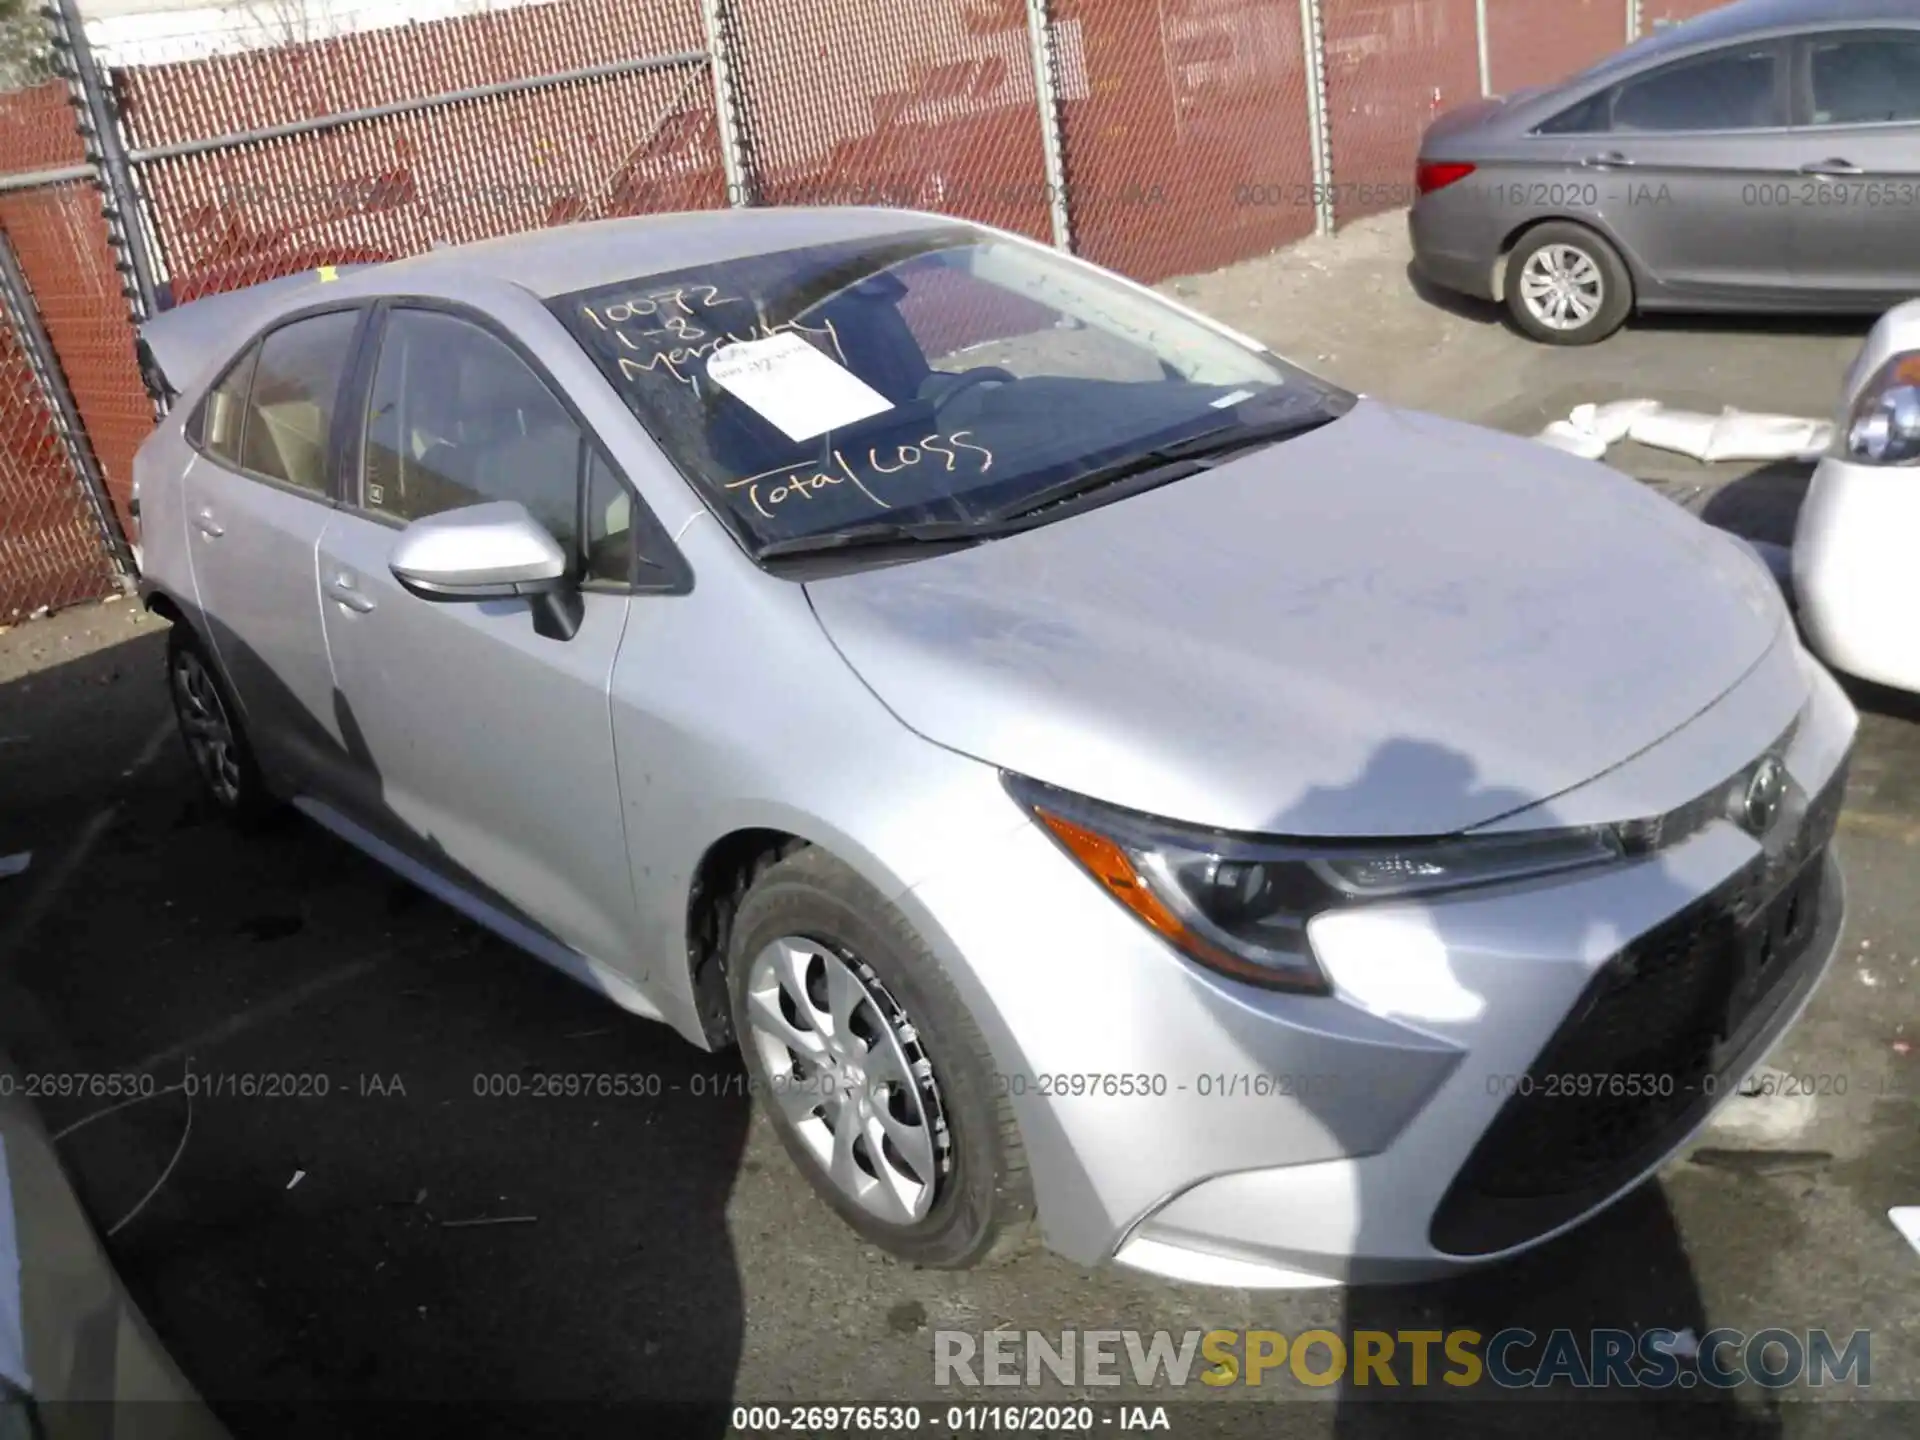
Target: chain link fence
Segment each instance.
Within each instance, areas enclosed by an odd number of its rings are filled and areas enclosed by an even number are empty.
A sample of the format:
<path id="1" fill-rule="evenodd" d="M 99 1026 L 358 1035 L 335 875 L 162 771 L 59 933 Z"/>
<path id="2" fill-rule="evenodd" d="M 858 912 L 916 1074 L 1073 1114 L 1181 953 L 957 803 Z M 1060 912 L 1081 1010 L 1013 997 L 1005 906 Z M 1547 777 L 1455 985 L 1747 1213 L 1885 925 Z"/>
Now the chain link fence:
<path id="1" fill-rule="evenodd" d="M 1046 239 L 1051 234 L 1046 159 L 1038 114 L 1039 94 L 1025 0 L 739 0 L 730 7 L 738 90 L 753 173 L 752 199 L 765 204 L 884 204 L 936 210 Z"/>
<path id="2" fill-rule="evenodd" d="M 570 0 L 393 26 L 390 5 L 242 9 L 217 31 L 169 35 L 168 48 L 191 58 L 117 69 L 125 138 L 135 180 L 145 199 L 165 278 L 160 303 L 177 303 L 329 262 L 379 260 L 546 225 L 648 211 L 712 207 L 726 200 L 702 18 L 696 0 L 638 6 L 615 0 Z"/>
<path id="3" fill-rule="evenodd" d="M 154 412 L 139 375 L 120 264 L 102 219 L 100 195 L 91 180 L 71 180 L 0 193 L 0 229 L 15 246 L 38 314 L 99 463 L 115 514 L 123 526 L 129 516 L 134 451 L 152 428 Z"/>
<path id="4" fill-rule="evenodd" d="M 72 57 L 60 44 L 65 32 L 32 16 L 30 32 L 17 17 L 10 33 L 15 87 L 0 94 L 0 237 L 8 243 L 19 273 L 16 306 L 32 309 L 32 329 L 45 353 L 37 357 L 46 384 L 57 387 L 72 410 L 89 458 L 88 480 L 98 483 L 113 511 L 106 542 L 115 542 L 129 514 L 133 453 L 151 427 L 154 413 L 138 375 L 123 262 L 104 208 L 95 151 L 88 143 L 87 127 L 76 120 Z"/>
<path id="5" fill-rule="evenodd" d="M 1692 18 L 1723 6 L 1727 0 L 1640 0 L 1642 35 L 1652 34 L 1656 29 Z"/>
<path id="6" fill-rule="evenodd" d="M 13 244 L 45 357 L 25 369 L 8 357 L 0 429 L 9 487 L 65 488 L 60 532 L 101 493 L 100 513 L 125 521 L 134 450 L 153 424 L 132 346 L 137 315 L 326 263 L 387 259 L 535 227 L 644 212 L 755 204 L 870 203 L 940 210 L 1045 240 L 1146 281 L 1214 269 L 1411 200 L 1418 138 L 1440 110 L 1573 72 L 1659 24 L 1712 8 L 1707 0 L 646 0 L 244 0 L 222 7 L 117 11 L 82 26 L 73 0 L 51 0 L 47 28 L 0 5 L 0 233 Z M 45 444 L 52 385 L 87 445 L 62 462 Z M 8 597 L 46 587 L 9 528 L 0 581 Z"/>
<path id="7" fill-rule="evenodd" d="M 106 594 L 114 587 L 115 570 L 80 462 L 82 439 L 56 402 L 57 381 L 47 369 L 51 356 L 24 293 L 17 261 L 0 236 L 0 624 L 8 624 L 43 607 L 57 607 Z"/>
<path id="8" fill-rule="evenodd" d="M 1413 174 L 1419 138 L 1438 113 L 1481 96 L 1479 18 L 1475 0 L 1323 0 L 1333 213 L 1335 224 L 1413 203 Z"/>
<path id="9" fill-rule="evenodd" d="M 1210 269 L 1272 250 L 1315 230 L 1319 198 L 1312 112 L 1319 99 L 1303 38 L 1300 0 L 1065 0 L 1055 8 L 1056 29 L 1069 30 L 1061 111 L 1075 250 L 1144 281 Z"/>
<path id="10" fill-rule="evenodd" d="M 1506 94 L 1525 87 L 1552 83 L 1594 63 L 1621 48 L 1633 37 L 1634 14 L 1631 0 L 1551 0 L 1551 25 L 1542 23 L 1543 7 L 1539 0 L 1486 0 L 1488 39 L 1488 86 L 1494 94 Z"/>
<path id="11" fill-rule="evenodd" d="M 92 269 L 105 239 L 104 221 L 65 82 L 55 72 L 57 60 L 40 17 L 16 8 L 0 12 L 0 624 L 37 610 L 100 596 L 113 588 L 118 570 L 118 529 L 104 508 L 104 489 L 87 433 L 97 421 L 108 436 L 129 392 L 136 402 L 134 444 L 152 421 L 132 365 L 124 298 L 110 260 L 101 303 L 72 302 L 100 276 Z M 89 409 L 83 418 L 64 379 L 69 368 L 85 371 L 96 361 L 100 368 L 88 376 Z M 70 348 L 63 354 L 53 337 L 55 331 Z M 131 446 L 118 458 L 130 464 Z"/>

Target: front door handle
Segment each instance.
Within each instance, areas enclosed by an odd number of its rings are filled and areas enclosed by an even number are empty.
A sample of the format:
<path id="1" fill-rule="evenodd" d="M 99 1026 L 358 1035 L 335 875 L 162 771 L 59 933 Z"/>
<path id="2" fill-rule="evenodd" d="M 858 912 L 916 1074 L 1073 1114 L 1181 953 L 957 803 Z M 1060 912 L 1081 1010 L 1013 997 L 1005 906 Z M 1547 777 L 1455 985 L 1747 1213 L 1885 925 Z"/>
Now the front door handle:
<path id="1" fill-rule="evenodd" d="M 1802 166 L 1799 173 L 1804 175 L 1848 177 L 1861 175 L 1865 173 L 1863 169 L 1842 158 L 1836 157 L 1810 163 Z"/>
<path id="2" fill-rule="evenodd" d="M 1613 151 L 1588 157 L 1581 162 L 1585 168 L 1606 169 L 1631 168 L 1635 162 L 1619 152 Z"/>
<path id="3" fill-rule="evenodd" d="M 364 614 L 375 610 L 375 601 L 357 588 L 351 575 L 342 572 L 329 581 L 325 588 L 329 597 L 352 611 Z"/>
<path id="4" fill-rule="evenodd" d="M 203 508 L 194 515 L 194 524 L 207 538 L 218 538 L 225 534 L 224 529 L 216 520 L 211 510 Z"/>

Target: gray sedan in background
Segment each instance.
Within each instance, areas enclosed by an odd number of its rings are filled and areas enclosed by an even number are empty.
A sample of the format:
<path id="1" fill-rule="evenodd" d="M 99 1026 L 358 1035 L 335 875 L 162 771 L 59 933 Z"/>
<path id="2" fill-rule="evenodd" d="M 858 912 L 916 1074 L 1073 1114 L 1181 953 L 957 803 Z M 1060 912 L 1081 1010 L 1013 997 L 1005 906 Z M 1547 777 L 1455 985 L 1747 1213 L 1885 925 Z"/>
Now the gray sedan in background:
<path id="1" fill-rule="evenodd" d="M 1920 0 L 1743 0 L 1648 38 L 1557 86 L 1483 101 L 1439 117 L 1422 140 L 1411 225 L 1416 268 L 1437 286 L 1507 304 L 1520 328 L 1538 340 L 1565 346 L 1598 342 L 1638 310 L 1878 312 L 1920 293 Z"/>

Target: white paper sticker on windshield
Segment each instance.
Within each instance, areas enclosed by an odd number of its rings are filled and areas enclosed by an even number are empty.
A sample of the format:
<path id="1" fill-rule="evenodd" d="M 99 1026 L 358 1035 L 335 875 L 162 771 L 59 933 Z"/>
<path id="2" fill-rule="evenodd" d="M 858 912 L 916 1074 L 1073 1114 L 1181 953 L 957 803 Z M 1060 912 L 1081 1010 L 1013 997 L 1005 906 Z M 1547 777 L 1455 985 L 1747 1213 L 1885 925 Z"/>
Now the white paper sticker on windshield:
<path id="1" fill-rule="evenodd" d="M 724 346 L 709 358 L 706 372 L 716 384 L 742 401 L 793 440 L 802 441 L 887 411 L 892 404 L 882 395 L 795 333 L 787 332 L 764 339 L 738 342 Z"/>

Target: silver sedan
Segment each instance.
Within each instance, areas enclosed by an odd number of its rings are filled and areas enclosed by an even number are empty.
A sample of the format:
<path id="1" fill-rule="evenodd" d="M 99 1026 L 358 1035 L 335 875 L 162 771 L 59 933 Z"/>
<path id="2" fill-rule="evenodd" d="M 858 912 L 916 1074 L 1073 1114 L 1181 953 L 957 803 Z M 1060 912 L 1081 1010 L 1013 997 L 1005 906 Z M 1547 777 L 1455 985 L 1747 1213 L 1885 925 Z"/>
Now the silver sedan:
<path id="1" fill-rule="evenodd" d="M 1540 1243 L 1632 1188 L 1685 1140 L 1799 1013 L 1831 957 L 1844 904 L 1831 842 L 1856 716 L 1800 645 L 1772 578 L 1748 551 L 1620 475 L 1533 444 L 1358 398 L 1135 284 L 1006 233 L 902 211 L 791 210 L 656 217 L 564 227 L 184 306 L 147 324 L 150 367 L 178 396 L 136 461 L 148 602 L 171 618 L 169 674 L 183 735 L 214 802 L 248 825 L 291 806 L 534 954 L 703 1048 L 733 1046 L 800 1171 L 872 1243 L 922 1265 L 966 1266 L 1017 1244 L 1035 1222 L 1059 1252 L 1201 1282 L 1301 1286 L 1439 1273 Z"/>
<path id="2" fill-rule="evenodd" d="M 1557 86 L 1481 102 L 1438 118 L 1422 141 L 1411 227 L 1417 271 L 1442 288 L 1506 303 L 1520 329 L 1546 343 L 1577 346 L 1606 338 L 1637 310 L 1877 312 L 1920 293 L 1920 0 L 1743 0 L 1652 36 Z"/>

